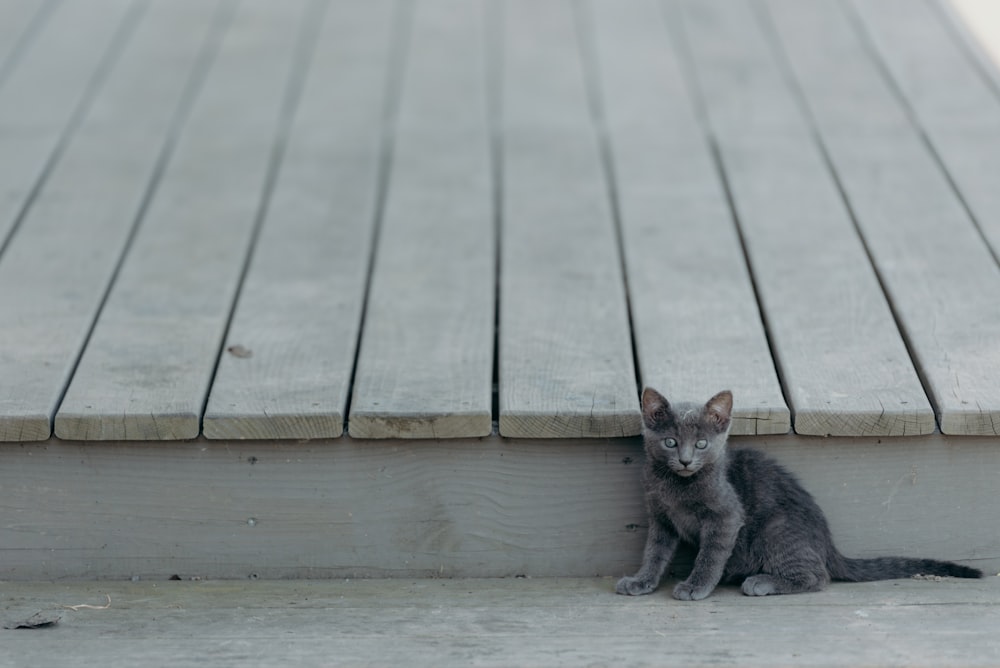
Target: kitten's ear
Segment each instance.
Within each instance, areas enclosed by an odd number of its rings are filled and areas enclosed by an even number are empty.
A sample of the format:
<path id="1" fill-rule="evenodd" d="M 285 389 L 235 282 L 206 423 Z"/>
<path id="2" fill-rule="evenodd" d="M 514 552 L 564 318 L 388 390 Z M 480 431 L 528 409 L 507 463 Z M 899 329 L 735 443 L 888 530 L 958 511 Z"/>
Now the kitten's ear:
<path id="1" fill-rule="evenodd" d="M 707 419 L 721 431 L 725 431 L 730 426 L 733 403 L 732 393 L 728 390 L 724 390 L 711 398 L 706 404 L 704 413 Z"/>
<path id="2" fill-rule="evenodd" d="M 642 411 L 644 424 L 649 428 L 653 429 L 664 426 L 668 422 L 670 415 L 670 408 L 669 403 L 665 397 L 655 390 L 649 387 L 643 389 L 642 398 Z"/>

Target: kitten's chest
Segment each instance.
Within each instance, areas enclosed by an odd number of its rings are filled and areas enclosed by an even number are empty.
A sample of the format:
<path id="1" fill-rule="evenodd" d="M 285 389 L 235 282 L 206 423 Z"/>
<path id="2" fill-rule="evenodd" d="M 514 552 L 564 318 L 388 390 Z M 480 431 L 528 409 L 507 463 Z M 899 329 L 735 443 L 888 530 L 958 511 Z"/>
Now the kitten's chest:
<path id="1" fill-rule="evenodd" d="M 698 544 L 701 536 L 707 527 L 726 524 L 742 516 L 742 508 L 733 488 L 724 484 L 713 485 L 703 488 L 688 488 L 679 490 L 664 482 L 657 488 L 651 489 L 648 497 L 650 510 L 656 518 L 674 527 L 681 539 L 689 543 Z"/>
<path id="2" fill-rule="evenodd" d="M 705 518 L 704 507 L 700 513 L 696 504 L 668 497 L 661 496 L 652 500 L 651 507 L 654 516 L 661 521 L 665 520 L 676 529 L 681 539 L 687 542 L 698 544 Z"/>

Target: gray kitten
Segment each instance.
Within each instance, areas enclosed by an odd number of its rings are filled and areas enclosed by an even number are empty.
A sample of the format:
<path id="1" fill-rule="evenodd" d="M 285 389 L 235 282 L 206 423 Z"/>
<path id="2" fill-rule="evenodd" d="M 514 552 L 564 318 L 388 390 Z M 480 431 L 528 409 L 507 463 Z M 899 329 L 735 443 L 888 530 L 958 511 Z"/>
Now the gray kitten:
<path id="1" fill-rule="evenodd" d="M 708 596 L 719 583 L 742 583 L 743 594 L 758 596 L 823 590 L 830 580 L 867 581 L 906 577 L 919 574 L 980 578 L 981 571 L 950 562 L 896 557 L 849 559 L 838 552 L 821 509 L 790 473 L 758 450 L 746 449 L 727 450 L 727 438 L 731 422 L 732 396 L 728 390 L 718 393 L 703 406 L 686 404 L 672 407 L 662 395 L 650 388 L 644 389 L 642 400 L 646 460 L 642 479 L 650 522 L 642 566 L 635 575 L 622 578 L 615 587 L 618 594 L 641 595 L 655 591 L 681 540 L 699 549 L 689 578 L 674 587 L 673 597 L 683 600 L 699 600 Z"/>

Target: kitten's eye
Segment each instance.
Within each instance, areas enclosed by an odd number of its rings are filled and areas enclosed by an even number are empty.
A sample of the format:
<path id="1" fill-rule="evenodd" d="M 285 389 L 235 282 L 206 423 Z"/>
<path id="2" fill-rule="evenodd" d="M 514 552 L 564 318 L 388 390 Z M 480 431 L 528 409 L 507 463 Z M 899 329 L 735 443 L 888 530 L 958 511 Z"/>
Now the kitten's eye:
<path id="1" fill-rule="evenodd" d="M 666 438 L 663 442 L 664 447 L 669 448 L 673 448 L 677 447 L 677 441 L 672 438 Z"/>
<path id="2" fill-rule="evenodd" d="M 707 448 L 708 445 L 708 441 L 704 439 L 699 439 L 701 440 L 696 441 L 695 446 L 699 449 L 703 449 Z"/>

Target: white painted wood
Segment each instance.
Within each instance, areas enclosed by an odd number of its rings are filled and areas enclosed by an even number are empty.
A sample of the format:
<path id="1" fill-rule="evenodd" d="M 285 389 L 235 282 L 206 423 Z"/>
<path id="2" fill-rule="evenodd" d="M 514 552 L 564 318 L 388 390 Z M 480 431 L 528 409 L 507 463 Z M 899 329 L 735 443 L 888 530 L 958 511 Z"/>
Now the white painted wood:
<path id="1" fill-rule="evenodd" d="M 572 7 L 567 1 L 538 3 L 518 0 L 504 4 L 502 75 L 502 233 L 499 347 L 499 427 L 501 435 L 526 437 L 619 436 L 639 433 L 640 421 L 624 285 L 608 191 L 595 132 L 588 106 Z"/>
<path id="2" fill-rule="evenodd" d="M 698 82 L 743 233 L 762 304 L 794 414 L 796 433 L 821 436 L 904 435 L 932 433 L 936 427 L 934 414 L 898 330 L 884 294 L 833 177 L 755 17 L 746 3 L 684 2 L 670 18 L 684 27 Z M 733 113 L 733 100 L 739 100 L 739 113 Z"/>
<path id="3" fill-rule="evenodd" d="M 0 441 L 42 440 L 50 436 L 54 414 L 121 255 L 178 114 L 180 103 L 218 4 L 193 0 L 184 2 L 156 2 L 143 17 L 121 58 L 36 199 L 0 263 L 0 341 Z"/>
<path id="4" fill-rule="evenodd" d="M 732 434 L 783 434 L 790 429 L 789 412 L 783 398 L 735 224 L 704 133 L 699 123 L 658 5 L 654 0 L 622 4 L 606 0 L 595 0 L 592 19 L 603 109 L 616 181 L 639 366 L 643 382 L 679 401 L 705 401 L 723 388 L 732 390 L 736 399 Z"/>
<path id="5" fill-rule="evenodd" d="M 433 0 L 416 6 L 393 154 L 393 164 L 360 349 L 349 420 L 350 435 L 361 438 L 443 438 L 484 436 L 492 432 L 492 391 L 495 276 L 494 200 L 487 104 L 484 3 L 470 0 Z"/>
<path id="6" fill-rule="evenodd" d="M 341 436 L 361 316 L 375 216 L 383 120 L 392 42 L 393 4 L 387 0 L 375 2 L 335 2 L 327 9 L 303 95 L 291 129 L 288 147 L 226 342 L 226 347 L 243 346 L 249 355 L 222 353 L 203 422 L 206 438 L 270 438 L 299 439 Z"/>
<path id="7" fill-rule="evenodd" d="M 203 441 L 150 444 L 52 441 L 0 448 L 0 475 L 6 519 L 0 526 L 0 577 L 4 580 L 145 580 L 164 581 L 173 574 L 211 578 L 309 578 L 623 575 L 637 569 L 647 523 L 638 476 L 644 455 L 638 439 L 515 440 L 492 436 L 483 439 L 366 441 L 345 438 L 308 442 Z M 858 557 L 905 555 L 963 560 L 994 573 L 1000 570 L 1000 500 L 995 491 L 1000 452 L 996 437 L 815 438 L 792 435 L 733 438 L 734 446 L 762 447 L 795 473 L 826 514 L 841 552 Z"/>
<path id="8" fill-rule="evenodd" d="M 905 333 L 936 410 L 941 431 L 951 434 L 1000 434 L 1000 353 L 1000 310 L 996 306 L 996 295 L 1000 294 L 1000 269 L 936 161 L 905 113 L 842 9 L 832 3 L 769 0 L 770 16 L 794 72 Z"/>
<path id="9" fill-rule="evenodd" d="M 73 115 L 92 83 L 98 66 L 129 9 L 128 0 L 96 0 L 92 3 L 68 2 L 56 7 L 42 29 L 19 56 L 19 60 L 0 87 L 0 243 L 6 238 L 29 203 L 31 192 L 43 174 Z"/>
<path id="10" fill-rule="evenodd" d="M 201 413 L 262 198 L 300 30 L 312 16 L 303 16 L 304 2 L 280 3 L 257 0 L 241 4 L 194 106 L 179 142 L 87 346 L 55 421 L 55 433 L 63 438 L 146 440 L 193 438 L 199 434 Z"/>
<path id="11" fill-rule="evenodd" d="M 974 57 L 982 67 L 984 72 L 996 85 L 1000 86 L 1000 5 L 991 0 L 937 0 L 938 8 L 952 24 Z"/>
<path id="12" fill-rule="evenodd" d="M 1000 97 L 974 65 L 942 13 L 929 5 L 939 0 L 911 3 L 886 0 L 850 4 L 866 35 L 871 41 L 948 173 L 959 193 L 996 256 L 1000 256 L 1000 190 L 997 186 L 1000 169 Z"/>

